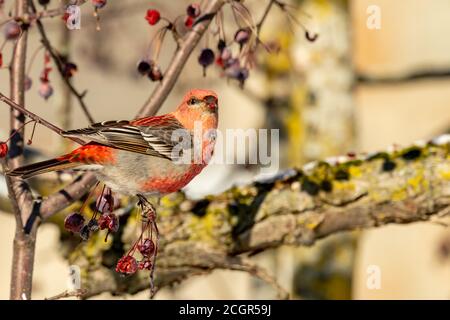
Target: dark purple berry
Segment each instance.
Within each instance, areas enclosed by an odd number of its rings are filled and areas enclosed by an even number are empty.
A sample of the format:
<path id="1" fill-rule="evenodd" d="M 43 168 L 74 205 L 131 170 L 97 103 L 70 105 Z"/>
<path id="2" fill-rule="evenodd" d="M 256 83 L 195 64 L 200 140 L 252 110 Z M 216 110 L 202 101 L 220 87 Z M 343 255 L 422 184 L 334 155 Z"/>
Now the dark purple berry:
<path id="1" fill-rule="evenodd" d="M 152 61 L 144 60 L 140 60 L 142 61 L 138 62 L 137 69 L 140 74 L 144 76 L 144 75 L 148 75 L 150 72 L 151 71 L 153 62 Z"/>
<path id="2" fill-rule="evenodd" d="M 76 233 L 80 232 L 80 231 L 84 225 L 85 219 L 80 213 L 76 212 L 67 216 L 64 221 L 64 225 L 65 229 L 71 232 Z"/>
<path id="3" fill-rule="evenodd" d="M 148 257 L 152 255 L 154 253 L 155 249 L 155 245 L 153 241 L 151 239 L 147 238 L 142 243 L 137 246 L 138 250 L 144 257 Z"/>
<path id="4" fill-rule="evenodd" d="M 40 0 L 38 1 L 40 5 L 45 6 L 47 6 L 50 2 L 50 0 Z"/>
<path id="5" fill-rule="evenodd" d="M 190 4 L 187 8 L 187 14 L 189 17 L 196 18 L 200 15 L 201 11 L 200 6 L 198 3 L 192 3 L 194 4 Z"/>
<path id="6" fill-rule="evenodd" d="M 25 91 L 29 91 L 27 90 L 31 89 L 32 85 L 32 79 L 28 76 L 26 76 L 24 80 L 24 87 Z"/>
<path id="7" fill-rule="evenodd" d="M 75 74 L 78 69 L 77 70 L 77 65 L 73 63 L 69 62 L 68 62 L 64 64 L 63 69 L 63 74 L 65 78 L 70 78 Z"/>
<path id="8" fill-rule="evenodd" d="M 198 60 L 199 64 L 203 66 L 204 70 L 203 72 L 205 76 L 206 70 L 206 68 L 213 63 L 214 63 L 215 58 L 215 54 L 214 53 L 211 49 L 207 48 L 206 48 L 202 50 L 198 58 Z"/>
<path id="9" fill-rule="evenodd" d="M 220 39 L 218 43 L 217 48 L 219 52 L 223 52 L 221 51 L 226 47 L 226 43 L 225 40 L 221 39 Z"/>

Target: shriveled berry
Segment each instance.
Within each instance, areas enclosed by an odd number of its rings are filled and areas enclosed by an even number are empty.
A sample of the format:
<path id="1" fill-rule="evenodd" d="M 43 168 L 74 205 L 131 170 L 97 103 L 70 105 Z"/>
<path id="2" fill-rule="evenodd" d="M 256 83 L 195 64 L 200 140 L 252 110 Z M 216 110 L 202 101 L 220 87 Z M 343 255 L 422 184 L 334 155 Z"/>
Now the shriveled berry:
<path id="1" fill-rule="evenodd" d="M 118 230 L 119 226 L 119 222 L 118 218 L 115 214 L 109 213 L 110 214 L 105 214 L 101 215 L 98 221 L 99 228 L 102 230 L 107 229 L 111 232 L 115 232 Z"/>
<path id="2" fill-rule="evenodd" d="M 20 35 L 21 33 L 21 29 L 20 25 L 16 22 L 15 21 L 11 21 L 7 23 L 4 28 L 4 34 L 6 39 L 9 40 L 13 40 L 17 39 Z"/>
<path id="3" fill-rule="evenodd" d="M 8 152 L 8 147 L 7 143 L 3 142 L 0 142 L 0 158 L 2 158 L 6 157 L 6 156 Z"/>
<path id="4" fill-rule="evenodd" d="M 150 73 L 152 66 L 153 62 L 148 60 L 142 60 L 138 62 L 137 67 L 138 72 L 142 75 L 147 75 Z"/>
<path id="5" fill-rule="evenodd" d="M 92 4 L 93 4 L 95 8 L 99 9 L 103 7 L 107 4 L 107 0 L 92 0 Z"/>
<path id="6" fill-rule="evenodd" d="M 118 197 L 114 196 L 110 193 L 106 193 L 98 197 L 96 201 L 96 209 L 103 213 L 107 212 L 111 212 L 116 209 L 120 206 L 120 201 Z"/>
<path id="7" fill-rule="evenodd" d="M 152 265 L 151 261 L 147 260 L 145 260 L 140 262 L 139 262 L 138 266 L 139 270 L 151 270 L 152 266 Z"/>
<path id="8" fill-rule="evenodd" d="M 132 274 L 136 272 L 138 268 L 138 264 L 135 258 L 129 255 L 126 255 L 119 259 L 116 266 L 116 272 L 118 272 L 124 274 Z"/>
<path id="9" fill-rule="evenodd" d="M 69 62 L 68 62 L 64 64 L 63 69 L 63 74 L 65 78 L 70 78 L 75 74 L 78 69 L 76 64 Z"/>
<path id="10" fill-rule="evenodd" d="M 65 229 L 71 232 L 76 233 L 80 232 L 80 231 L 84 225 L 85 221 L 85 220 L 84 216 L 77 212 L 76 212 L 67 216 L 64 221 L 64 225 Z"/>
<path id="11" fill-rule="evenodd" d="M 24 80 L 24 87 L 25 91 L 27 91 L 31 89 L 32 85 L 32 79 L 28 76 L 26 76 Z"/>
<path id="12" fill-rule="evenodd" d="M 200 5 L 201 4 L 195 3 L 191 4 L 187 7 L 187 14 L 189 17 L 196 18 L 200 15 L 201 12 Z"/>
<path id="13" fill-rule="evenodd" d="M 3 55 L 0 51 L 0 69 L 3 65 Z"/>
<path id="14" fill-rule="evenodd" d="M 145 18 L 150 25 L 154 25 L 158 23 L 161 17 L 160 14 L 158 10 L 150 9 L 148 10 L 147 11 L 146 16 Z"/>
<path id="15" fill-rule="evenodd" d="M 53 87 L 49 84 L 51 83 L 46 82 L 42 82 L 41 84 L 38 92 L 40 96 L 44 98 L 46 100 L 50 97 L 52 96 L 53 92 Z"/>
<path id="16" fill-rule="evenodd" d="M 137 248 L 140 253 L 145 257 L 149 257 L 150 256 L 154 253 L 155 249 L 155 245 L 153 241 L 151 239 L 147 238 L 140 244 L 138 244 Z"/>
<path id="17" fill-rule="evenodd" d="M 234 40 L 242 47 L 244 44 L 248 42 L 250 38 L 251 32 L 250 28 L 240 28 L 235 34 Z"/>
<path id="18" fill-rule="evenodd" d="M 162 80 L 163 76 L 162 72 L 158 65 L 154 64 L 151 69 L 151 70 L 148 75 L 149 78 L 153 81 L 158 81 Z"/>

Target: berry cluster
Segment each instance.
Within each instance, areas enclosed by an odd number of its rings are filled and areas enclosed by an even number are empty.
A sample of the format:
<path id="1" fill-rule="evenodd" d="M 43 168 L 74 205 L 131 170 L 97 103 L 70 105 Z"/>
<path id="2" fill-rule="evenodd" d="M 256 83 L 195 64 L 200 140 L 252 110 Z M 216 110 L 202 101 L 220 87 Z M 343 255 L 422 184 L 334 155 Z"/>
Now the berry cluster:
<path id="1" fill-rule="evenodd" d="M 150 283 L 152 296 L 154 293 L 153 276 L 155 268 L 155 262 L 158 250 L 159 232 L 156 223 L 156 212 L 152 205 L 143 197 L 139 196 L 139 205 L 141 209 L 142 222 L 140 235 L 137 241 L 133 243 L 133 244 L 126 254 L 117 262 L 116 271 L 124 275 L 130 275 L 139 270 L 150 270 Z M 139 253 L 137 259 L 136 256 L 137 252 Z"/>

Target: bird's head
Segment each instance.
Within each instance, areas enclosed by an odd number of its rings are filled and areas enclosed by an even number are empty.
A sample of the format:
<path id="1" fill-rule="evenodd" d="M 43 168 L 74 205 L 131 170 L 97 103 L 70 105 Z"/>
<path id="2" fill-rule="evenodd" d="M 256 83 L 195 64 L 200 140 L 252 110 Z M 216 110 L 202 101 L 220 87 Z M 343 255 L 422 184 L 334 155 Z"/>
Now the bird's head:
<path id="1" fill-rule="evenodd" d="M 189 91 L 184 97 L 182 102 L 173 114 L 186 128 L 193 129 L 196 122 L 199 120 L 204 128 L 216 128 L 218 119 L 218 98 L 216 93 L 211 90 L 195 89 Z"/>
<path id="2" fill-rule="evenodd" d="M 218 99 L 217 95 L 214 91 L 210 90 L 200 89 L 193 89 L 188 92 L 183 98 L 183 102 L 179 108 L 187 108 L 190 112 L 195 111 L 199 111 L 209 113 L 217 113 L 218 103 Z"/>

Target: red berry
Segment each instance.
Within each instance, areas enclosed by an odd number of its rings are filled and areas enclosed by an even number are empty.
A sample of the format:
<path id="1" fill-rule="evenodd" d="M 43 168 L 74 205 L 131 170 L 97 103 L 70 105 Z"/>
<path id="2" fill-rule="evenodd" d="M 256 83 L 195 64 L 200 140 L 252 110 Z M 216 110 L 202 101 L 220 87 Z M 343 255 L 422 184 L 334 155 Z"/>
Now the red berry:
<path id="1" fill-rule="evenodd" d="M 187 16 L 185 20 L 185 25 L 187 28 L 191 28 L 193 25 L 195 19 L 190 16 Z"/>
<path id="2" fill-rule="evenodd" d="M 6 39 L 9 40 L 13 40 L 17 39 L 20 35 L 21 33 L 21 29 L 20 25 L 16 22 L 15 21 L 11 21 L 7 23 L 4 28 L 4 34 Z"/>
<path id="3" fill-rule="evenodd" d="M 49 84 L 51 83 L 46 82 L 42 82 L 41 84 L 38 92 L 40 96 L 44 98 L 46 100 L 50 97 L 52 96 L 53 92 L 53 87 Z"/>
<path id="4" fill-rule="evenodd" d="M 3 56 L 1 52 L 0 53 L 0 69 L 3 65 Z"/>
<path id="5" fill-rule="evenodd" d="M 139 261 L 138 268 L 141 270 L 151 270 L 152 266 L 152 265 L 151 261 L 147 260 L 145 260 L 140 262 Z"/>
<path id="6" fill-rule="evenodd" d="M 67 22 L 70 16 L 70 13 L 66 12 L 65 12 L 62 17 L 61 17 L 63 21 L 67 24 Z"/>
<path id="7" fill-rule="evenodd" d="M 6 157 L 6 156 L 8 152 L 8 147 L 7 143 L 3 142 L 0 142 L 0 158 L 2 158 Z"/>
<path id="8" fill-rule="evenodd" d="M 189 17 L 196 18 L 200 15 L 201 12 L 200 5 L 201 4 L 195 3 L 191 4 L 187 7 L 187 14 Z"/>
<path id="9" fill-rule="evenodd" d="M 136 272 L 138 268 L 138 264 L 135 258 L 129 255 L 127 255 L 123 257 L 117 262 L 116 268 L 116 272 L 118 272 L 124 274 L 132 274 Z"/>
<path id="10" fill-rule="evenodd" d="M 107 4 L 107 0 L 92 0 L 92 4 L 93 4 L 95 8 L 99 9 L 103 7 Z"/>
<path id="11" fill-rule="evenodd" d="M 67 216 L 64 221 L 64 225 L 65 229 L 71 232 L 77 233 L 81 230 L 84 225 L 85 220 L 83 216 L 80 213 L 76 212 Z"/>
<path id="12" fill-rule="evenodd" d="M 145 19 L 147 20 L 150 25 L 154 25 L 158 23 L 161 17 L 159 12 L 158 10 L 150 9 L 146 11 L 148 12 L 147 13 Z"/>
<path id="13" fill-rule="evenodd" d="M 101 230 L 107 229 L 111 232 L 117 232 L 117 231 L 119 227 L 119 222 L 118 217 L 114 214 L 111 213 L 107 214 L 102 214 L 98 220 L 98 225 Z"/>
<path id="14" fill-rule="evenodd" d="M 137 248 L 140 253 L 145 257 L 149 257 L 150 256 L 154 253 L 155 249 L 155 245 L 153 241 L 151 239 L 147 238 L 140 244 L 138 244 Z"/>

